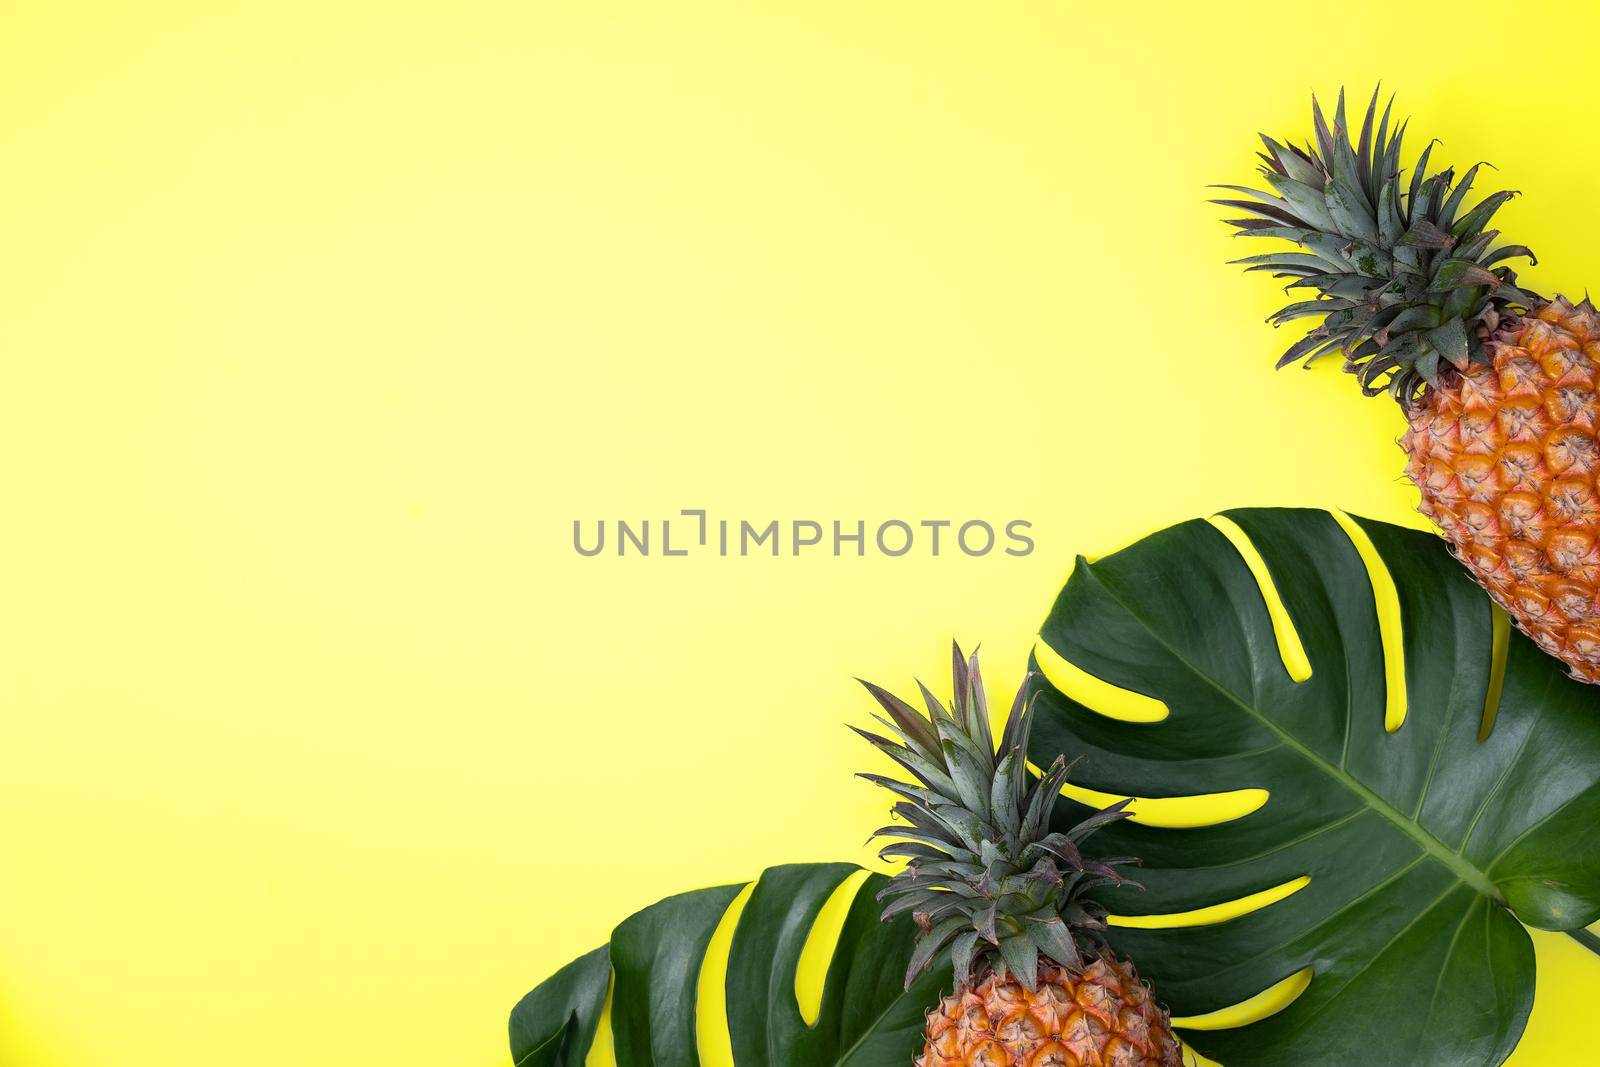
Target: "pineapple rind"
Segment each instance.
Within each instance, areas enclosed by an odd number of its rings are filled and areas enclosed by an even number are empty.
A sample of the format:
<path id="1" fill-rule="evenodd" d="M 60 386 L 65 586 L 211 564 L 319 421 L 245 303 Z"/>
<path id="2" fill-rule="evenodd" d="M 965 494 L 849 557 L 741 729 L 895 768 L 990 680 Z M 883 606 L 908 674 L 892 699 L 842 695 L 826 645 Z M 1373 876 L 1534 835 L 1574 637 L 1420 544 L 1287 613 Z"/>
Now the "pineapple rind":
<path id="1" fill-rule="evenodd" d="M 1600 316 L 1588 300 L 1576 306 L 1559 297 L 1523 316 L 1502 322 L 1489 343 L 1491 363 L 1444 375 L 1408 413 L 1409 427 L 1401 443 L 1409 455 L 1407 474 L 1421 489 L 1421 511 L 1441 528 L 1456 554 L 1521 630 L 1584 682 L 1600 682 L 1600 455 Z"/>
<path id="2" fill-rule="evenodd" d="M 926 1043 L 915 1067 L 1085 1067 L 1176 1067 L 1182 1063 L 1181 1051 L 1163 1011 L 1131 966 L 1104 950 L 1080 975 L 1050 965 L 1041 971 L 1038 988 L 1030 991 L 1019 983 L 992 973 L 977 986 L 948 995 L 929 1016 Z"/>

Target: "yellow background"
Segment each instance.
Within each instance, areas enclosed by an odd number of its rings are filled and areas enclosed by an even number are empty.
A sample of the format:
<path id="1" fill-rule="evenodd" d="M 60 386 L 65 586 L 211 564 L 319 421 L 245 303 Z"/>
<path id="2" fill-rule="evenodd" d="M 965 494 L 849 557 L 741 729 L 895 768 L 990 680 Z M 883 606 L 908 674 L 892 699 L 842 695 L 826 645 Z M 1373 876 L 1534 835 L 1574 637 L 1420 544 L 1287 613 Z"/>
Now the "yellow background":
<path id="1" fill-rule="evenodd" d="M 1272 373 L 1284 337 L 1261 324 L 1278 290 L 1220 262 L 1243 252 L 1203 203 L 1205 182 L 1248 178 L 1254 130 L 1305 134 L 1308 90 L 1386 83 L 1454 161 L 1492 159 L 1523 197 L 1502 224 L 1544 257 L 1531 282 L 1576 295 L 1600 270 L 1590 197 L 1599 156 L 1587 60 L 1600 19 L 1587 5 L 1226 5 L 719 4 L 3 3 L 0 10 L 0 966 L 0 1063 L 30 1067 L 504 1064 L 506 1011 L 523 991 L 657 897 L 797 859 L 861 858 L 885 800 L 849 776 L 866 757 L 841 724 L 868 714 L 852 673 L 902 687 L 918 672 L 942 689 L 947 640 L 983 641 L 996 692 L 1016 683 L 1031 636 L 1076 553 L 1106 551 L 1169 522 L 1239 504 L 1333 504 L 1383 519 L 1413 521 L 1391 404 L 1365 400 L 1334 371 Z M 731 517 L 1032 519 L 1039 547 L 1030 558 L 578 559 L 569 545 L 573 518 L 658 518 L 688 506 Z M 1558 937 L 1538 935 L 1540 996 L 1517 1067 L 1590 1055 L 1600 963 Z"/>

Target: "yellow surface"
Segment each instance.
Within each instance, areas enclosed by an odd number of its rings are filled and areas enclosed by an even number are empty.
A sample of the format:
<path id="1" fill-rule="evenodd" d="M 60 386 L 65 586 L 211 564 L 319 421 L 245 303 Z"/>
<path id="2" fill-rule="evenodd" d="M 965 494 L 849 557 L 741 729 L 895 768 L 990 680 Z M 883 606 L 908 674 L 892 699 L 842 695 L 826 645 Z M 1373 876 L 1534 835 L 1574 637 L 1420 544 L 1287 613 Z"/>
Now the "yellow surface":
<path id="1" fill-rule="evenodd" d="M 595 1035 L 585 1060 L 585 1067 L 617 1067 L 616 1049 L 612 1019 L 612 1011 L 615 988 L 615 977 L 613 974 L 596 1027 Z"/>
<path id="2" fill-rule="evenodd" d="M 1286 1008 L 1308 988 L 1314 978 L 1314 968 L 1307 967 L 1297 971 L 1240 1004 L 1198 1016 L 1175 1018 L 1174 1023 L 1190 1030 L 1213 1030 L 1235 1028 L 1262 1020 Z"/>
<path id="3" fill-rule="evenodd" d="M 0 480 L 6 509 L 0 540 L 0 1062 L 30 1067 L 505 1064 L 504 1014 L 537 979 L 603 940 L 614 920 L 674 890 L 744 880 L 780 860 L 860 858 L 885 800 L 849 774 L 873 760 L 840 723 L 868 719 L 855 673 L 901 688 L 918 672 L 943 691 L 948 637 L 982 642 L 996 699 L 1019 679 L 1034 632 L 1076 553 L 1102 554 L 1172 521 L 1243 504 L 1311 504 L 1413 522 L 1391 405 L 1363 399 L 1335 370 L 1272 373 L 1287 336 L 1262 325 L 1278 289 L 1219 263 L 1246 252 L 1202 202 L 1205 182 L 1247 179 L 1255 129 L 1305 135 L 1307 91 L 1388 79 L 1425 138 L 1462 164 L 1489 157 L 1523 197 L 1504 209 L 1503 227 L 1541 253 L 1529 282 L 1578 295 L 1600 272 L 1589 199 L 1597 151 L 1585 51 L 1600 25 L 1589 5 L 1454 3 L 1395 22 L 1391 4 L 1213 10 L 1142 5 L 165 3 L 137 4 L 9 3 L 0 8 Z M 657 518 L 695 506 L 742 518 L 1031 520 L 1038 547 L 1029 557 L 578 558 L 572 520 Z M 1600 963 L 1560 937 L 1539 935 L 1539 1001 L 1515 1067 L 1576 1062 L 1590 1054 Z"/>
<path id="4" fill-rule="evenodd" d="M 1309 885 L 1312 880 L 1306 876 L 1301 876 L 1271 888 L 1239 898 L 1180 913 L 1152 914 L 1129 916 L 1110 915 L 1107 920 L 1109 926 L 1145 929 L 1167 929 L 1215 924 L 1239 917 L 1283 900 Z"/>
<path id="5" fill-rule="evenodd" d="M 1385 730 L 1390 733 L 1397 731 L 1403 724 L 1409 709 L 1406 693 L 1405 648 L 1401 632 L 1401 618 L 1398 593 L 1393 579 L 1367 534 L 1348 513 L 1334 508 L 1333 516 L 1355 546 L 1366 568 L 1373 592 L 1385 666 Z M 1503 678 L 1503 662 L 1499 671 Z"/>
<path id="6" fill-rule="evenodd" d="M 801 1017 L 808 1026 L 815 1026 L 820 1016 L 827 975 L 841 934 L 858 891 L 870 875 L 868 870 L 859 870 L 846 877 L 834 890 L 813 922 L 796 966 L 795 996 Z"/>
<path id="7" fill-rule="evenodd" d="M 1269 798 L 1268 790 L 1257 788 L 1245 788 L 1192 796 L 1172 797 L 1135 797 L 1088 788 L 1069 782 L 1061 790 L 1062 794 L 1092 807 L 1104 807 L 1128 798 L 1132 801 L 1128 807 L 1130 820 L 1153 826 L 1172 828 L 1188 828 L 1212 825 L 1243 817 L 1261 808 Z M 1034 767 L 1035 774 L 1041 769 Z"/>
<path id="8" fill-rule="evenodd" d="M 1033 651 L 1040 673 L 1058 690 L 1089 709 L 1122 721 L 1152 723 L 1163 721 L 1171 714 L 1166 704 L 1159 699 L 1114 685 L 1077 667 L 1041 638 L 1034 642 Z"/>
<path id="9" fill-rule="evenodd" d="M 1297 683 L 1309 680 L 1313 672 L 1302 642 L 1278 590 L 1270 575 L 1265 561 L 1247 535 L 1235 522 L 1224 516 L 1217 515 L 1208 517 L 1208 522 L 1226 537 L 1239 552 L 1259 587 L 1271 621 L 1279 654 L 1288 675 Z"/>
<path id="10" fill-rule="evenodd" d="M 726 979 L 733 939 L 739 919 L 755 888 L 755 882 L 745 886 L 729 905 L 708 943 L 697 980 L 696 1003 L 697 1052 L 701 1063 L 707 1067 L 729 1067 L 732 1063 L 732 1044 L 727 1020 Z M 598 1061 L 607 1051 L 597 1029 L 589 1054 L 589 1067 L 603 1067 Z"/>

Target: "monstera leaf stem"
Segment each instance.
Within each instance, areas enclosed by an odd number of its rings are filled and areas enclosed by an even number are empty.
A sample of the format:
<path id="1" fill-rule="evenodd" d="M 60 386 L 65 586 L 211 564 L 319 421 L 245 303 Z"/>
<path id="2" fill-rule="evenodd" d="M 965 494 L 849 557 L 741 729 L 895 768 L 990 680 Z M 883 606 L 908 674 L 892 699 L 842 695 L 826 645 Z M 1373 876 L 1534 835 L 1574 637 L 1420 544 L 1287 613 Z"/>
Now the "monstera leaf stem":
<path id="1" fill-rule="evenodd" d="M 1600 957 L 1600 935 L 1597 935 L 1585 928 L 1565 931 L 1566 934 L 1589 951 Z"/>

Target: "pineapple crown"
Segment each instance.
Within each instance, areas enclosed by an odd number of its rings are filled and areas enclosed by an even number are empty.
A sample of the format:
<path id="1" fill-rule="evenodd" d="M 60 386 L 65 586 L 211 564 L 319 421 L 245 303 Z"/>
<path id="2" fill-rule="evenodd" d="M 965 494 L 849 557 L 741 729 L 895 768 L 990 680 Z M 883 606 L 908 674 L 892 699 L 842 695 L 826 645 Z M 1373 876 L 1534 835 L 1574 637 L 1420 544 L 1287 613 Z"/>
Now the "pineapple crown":
<path id="1" fill-rule="evenodd" d="M 959 988 L 967 988 L 991 969 L 1034 990 L 1041 956 L 1076 974 L 1099 946 L 1105 910 L 1084 895 L 1096 886 L 1125 883 L 1116 866 L 1137 861 L 1125 858 L 1091 860 L 1078 847 L 1095 829 L 1126 816 L 1127 800 L 1098 811 L 1063 833 L 1050 831 L 1050 814 L 1071 766 L 1059 756 L 1041 779 L 1030 776 L 1026 756 L 1033 715 L 1029 677 L 1018 692 L 996 750 L 976 654 L 968 660 L 957 645 L 953 649 L 953 701 L 948 709 L 919 681 L 928 717 L 880 687 L 862 682 L 888 715 L 877 717 L 894 738 L 856 731 L 912 775 L 917 785 L 874 774 L 860 775 L 897 795 L 892 811 L 905 822 L 880 828 L 872 836 L 894 839 L 880 850 L 881 859 L 904 858 L 907 867 L 880 891 L 884 920 L 909 911 L 921 931 L 906 973 L 906 986 L 948 945 Z"/>
<path id="2" fill-rule="evenodd" d="M 1388 390 L 1404 405 L 1411 405 L 1447 369 L 1490 360 L 1483 338 L 1511 308 L 1529 309 L 1542 301 L 1516 286 L 1516 275 L 1502 262 L 1516 257 L 1537 261 L 1526 246 L 1495 244 L 1500 232 L 1487 228 L 1496 211 L 1517 193 L 1496 191 L 1466 210 L 1466 199 L 1482 164 L 1475 164 L 1457 179 L 1452 167 L 1429 172 L 1430 142 L 1408 174 L 1399 162 L 1405 123 L 1391 128 L 1392 97 L 1374 128 L 1379 94 L 1375 90 L 1356 140 L 1350 138 L 1342 89 L 1331 128 L 1313 97 L 1314 142 L 1302 149 L 1262 134 L 1261 173 L 1271 193 L 1238 186 L 1217 186 L 1251 199 L 1219 199 L 1211 202 L 1246 212 L 1247 217 L 1227 220 L 1239 235 L 1287 240 L 1300 248 L 1247 257 L 1233 262 L 1291 280 L 1285 290 L 1310 289 L 1314 296 L 1288 304 L 1268 319 L 1275 325 L 1307 317 L 1323 320 L 1282 355 L 1278 367 L 1338 352 L 1368 396 Z"/>

